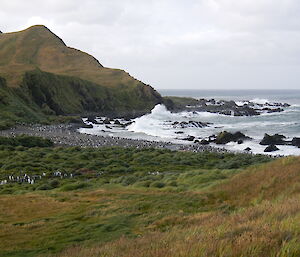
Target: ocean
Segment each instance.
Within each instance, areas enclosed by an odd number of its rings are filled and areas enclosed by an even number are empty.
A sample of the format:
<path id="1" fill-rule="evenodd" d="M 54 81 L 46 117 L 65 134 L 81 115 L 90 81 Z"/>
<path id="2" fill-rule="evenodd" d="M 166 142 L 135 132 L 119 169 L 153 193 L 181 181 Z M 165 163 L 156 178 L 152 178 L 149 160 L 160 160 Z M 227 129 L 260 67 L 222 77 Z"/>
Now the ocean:
<path id="1" fill-rule="evenodd" d="M 276 113 L 268 113 L 257 116 L 246 116 L 238 117 L 205 112 L 199 112 L 195 113 L 191 112 L 171 113 L 162 105 L 158 105 L 148 114 L 134 120 L 134 123 L 129 126 L 125 129 L 113 128 L 107 133 L 111 136 L 116 136 L 159 141 L 168 141 L 178 143 L 189 143 L 181 139 L 188 136 L 193 136 L 199 139 L 206 138 L 222 131 L 235 132 L 240 131 L 254 140 L 246 141 L 242 144 L 238 144 L 233 142 L 221 147 L 237 152 L 243 151 L 247 147 L 251 148 L 252 153 L 259 154 L 263 154 L 266 146 L 258 145 L 265 133 L 272 135 L 277 133 L 286 136 L 288 141 L 295 137 L 300 137 L 300 90 L 196 90 L 158 90 L 164 96 L 175 96 L 201 98 L 220 100 L 232 100 L 241 105 L 245 101 L 251 101 L 257 104 L 271 102 L 289 103 L 291 106 L 287 108 L 282 112 Z M 213 123 L 212 126 L 201 128 L 188 128 L 180 129 L 182 134 L 178 136 L 178 130 L 171 126 L 171 122 L 180 121 L 191 121 L 189 120 Z M 300 148 L 292 146 L 278 146 L 279 150 L 268 154 L 275 155 L 300 155 Z M 103 128 L 98 127 L 93 129 L 85 129 L 81 131 L 85 133 L 98 134 L 104 135 Z"/>

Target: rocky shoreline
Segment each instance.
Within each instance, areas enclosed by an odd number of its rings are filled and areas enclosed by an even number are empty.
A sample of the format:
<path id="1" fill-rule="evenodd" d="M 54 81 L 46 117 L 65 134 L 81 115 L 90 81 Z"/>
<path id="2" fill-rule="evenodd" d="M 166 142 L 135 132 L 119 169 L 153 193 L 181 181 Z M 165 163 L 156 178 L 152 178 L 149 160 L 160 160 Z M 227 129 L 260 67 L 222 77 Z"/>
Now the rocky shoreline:
<path id="1" fill-rule="evenodd" d="M 216 152 L 227 152 L 227 150 L 206 145 L 194 144 L 177 144 L 166 142 L 149 141 L 145 140 L 129 139 L 125 138 L 85 134 L 77 132 L 77 125 L 71 125 L 62 124 L 58 125 L 42 125 L 20 126 L 15 127 L 8 130 L 4 130 L 0 131 L 0 136 L 5 136 L 10 137 L 25 134 L 25 135 L 36 136 L 47 138 L 53 141 L 55 145 L 60 146 L 69 146 L 90 147 L 94 148 L 105 147 L 115 147 L 113 146 L 122 147 L 145 148 L 149 148 L 168 149 L 178 151 L 184 151 L 201 152 L 205 151 Z"/>
<path id="2" fill-rule="evenodd" d="M 191 112 L 207 112 L 220 114 L 230 116 L 256 116 L 267 113 L 274 113 L 283 112 L 285 108 L 290 107 L 290 104 L 286 103 L 273 102 L 257 103 L 247 100 L 241 101 L 239 102 L 222 100 L 208 99 L 182 98 L 183 97 L 165 97 L 169 100 L 168 109 L 173 112 L 180 112 L 184 111 Z M 164 102 L 168 103 L 167 101 Z"/>

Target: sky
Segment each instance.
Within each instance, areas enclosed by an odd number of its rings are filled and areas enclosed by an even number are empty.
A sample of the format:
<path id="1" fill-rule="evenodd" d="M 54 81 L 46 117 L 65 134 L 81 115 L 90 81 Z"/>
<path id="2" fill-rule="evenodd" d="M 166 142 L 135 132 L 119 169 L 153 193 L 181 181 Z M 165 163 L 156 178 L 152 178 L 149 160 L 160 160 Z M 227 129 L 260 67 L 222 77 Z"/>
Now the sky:
<path id="1" fill-rule="evenodd" d="M 5 33 L 24 29 L 32 25 L 43 24 L 64 40 L 67 45 L 89 53 L 98 59 L 103 66 L 114 68 L 119 68 L 125 70 L 138 79 L 159 89 L 300 89 L 300 0 L 83 0 L 1 0 L 0 17 L 0 30 Z"/>

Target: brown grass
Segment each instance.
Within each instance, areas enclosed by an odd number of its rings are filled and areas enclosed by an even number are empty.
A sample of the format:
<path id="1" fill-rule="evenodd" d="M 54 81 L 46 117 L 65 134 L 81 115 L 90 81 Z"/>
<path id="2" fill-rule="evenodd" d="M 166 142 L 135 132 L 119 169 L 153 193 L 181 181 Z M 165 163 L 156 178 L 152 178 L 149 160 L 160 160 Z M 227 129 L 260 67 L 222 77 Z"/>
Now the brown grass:
<path id="1" fill-rule="evenodd" d="M 231 204 L 240 206 L 244 206 L 252 203 L 253 204 L 265 199 L 274 199 L 280 195 L 284 196 L 285 195 L 289 196 L 296 193 L 300 192 L 300 157 L 290 157 L 288 158 L 279 159 L 276 161 L 253 168 L 249 168 L 246 172 L 240 173 L 225 183 L 221 184 L 214 188 L 213 192 L 218 196 L 216 197 L 222 199 Z"/>
<path id="2" fill-rule="evenodd" d="M 178 228 L 175 223 L 174 228 L 167 232 L 161 232 L 157 231 L 149 233 L 142 237 L 134 239 L 130 239 L 123 237 L 117 241 L 98 246 L 90 247 L 73 247 L 55 257 L 79 257 L 83 256 L 88 257 L 104 256 L 111 257 L 130 257 L 134 256 L 145 257 L 199 257 L 235 257 L 247 256 L 256 257 L 269 256 L 280 257 L 299 256 L 300 252 L 299 224 L 300 220 L 300 204 L 299 195 L 287 201 L 282 201 L 275 203 L 267 201 L 258 206 L 249 208 L 229 215 L 221 212 L 199 214 L 190 218 L 190 223 L 185 219 L 185 228 Z M 177 216 L 176 222 L 179 226 L 181 221 Z"/>
<path id="3" fill-rule="evenodd" d="M 86 53 L 76 49 L 68 47 L 53 33 L 43 26 L 34 26 L 25 30 L 17 32 L 0 34 L 0 76 L 6 78 L 9 86 L 19 86 L 23 75 L 26 71 L 31 71 L 38 68 L 44 71 L 62 75 L 74 76 L 86 80 L 90 81 L 103 86 L 114 87 L 121 85 L 135 86 L 141 83 L 122 70 L 105 68 L 92 56 Z"/>

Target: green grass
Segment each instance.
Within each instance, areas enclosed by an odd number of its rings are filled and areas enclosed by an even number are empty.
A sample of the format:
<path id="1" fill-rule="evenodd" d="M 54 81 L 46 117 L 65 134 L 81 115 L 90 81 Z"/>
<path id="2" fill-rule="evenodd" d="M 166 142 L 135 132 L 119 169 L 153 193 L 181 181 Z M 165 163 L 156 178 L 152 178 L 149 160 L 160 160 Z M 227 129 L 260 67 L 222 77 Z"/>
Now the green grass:
<path id="1" fill-rule="evenodd" d="M 124 239 L 128 247 L 123 248 L 125 253 L 131 249 L 133 242 L 143 245 L 142 237 L 146 239 L 152 234 L 161 237 L 170 234 L 176 243 L 184 233 L 190 233 L 190 227 L 198 231 L 197 222 L 203 222 L 203 233 L 210 233 L 210 214 L 214 221 L 226 221 L 225 216 L 243 212 L 237 203 L 239 193 L 234 191 L 232 198 L 228 198 L 227 193 L 240 185 L 239 178 L 257 170 L 274 166 L 280 163 L 286 167 L 298 164 L 293 161 L 283 161 L 279 160 L 272 165 L 268 163 L 272 158 L 264 156 L 238 155 L 227 153 L 208 153 L 176 152 L 167 150 L 147 149 L 102 148 L 98 149 L 71 147 L 39 147 L 43 141 L 35 138 L 36 146 L 25 147 L 19 139 L 4 140 L 0 138 L 0 173 L 0 180 L 11 174 L 17 174 L 21 170 L 29 174 L 40 174 L 45 171 L 47 176 L 33 185 L 25 184 L 11 184 L 0 186 L 0 256 L 13 257 L 21 257 L 45 256 L 49 254 L 58 254 L 67 249 L 73 249 L 74 244 L 80 246 L 80 250 L 65 255 L 74 257 L 82 251 L 81 256 L 101 256 L 93 247 L 103 247 L 108 256 L 112 256 L 105 247 L 113 243 L 112 249 L 122 248 Z M 74 178 L 53 178 L 50 173 L 57 170 L 74 174 Z M 234 237 L 235 233 L 224 228 L 227 238 Z M 256 193 L 255 180 L 246 179 Z M 252 194 L 248 201 L 249 207 L 257 195 Z M 153 238 L 153 246 L 158 247 L 160 242 Z M 291 204 L 285 208 L 295 208 Z M 86 249 L 91 249 L 91 253 L 86 253 Z M 123 256 L 132 256 L 132 252 Z M 193 239 L 194 234 L 188 236 Z M 165 238 L 165 243 L 170 239 Z M 263 166 L 259 163 L 267 163 Z M 153 254 L 149 256 L 160 256 Z"/>
<path id="2" fill-rule="evenodd" d="M 60 147 L 44 147 L 49 145 L 50 141 L 41 139 L 32 140 L 31 137 L 22 136 L 15 139 L 0 138 L 0 180 L 11 174 L 18 174 L 22 171 L 34 175 L 41 175 L 44 171 L 49 177 L 54 172 L 58 170 L 68 174 L 74 174 L 75 177 L 81 180 L 91 180 L 100 185 L 105 184 L 119 184 L 123 186 L 129 186 L 147 188 L 157 188 L 161 189 L 182 191 L 190 189 L 202 189 L 211 185 L 216 181 L 224 180 L 237 173 L 240 168 L 269 161 L 272 158 L 264 156 L 255 156 L 243 154 L 219 153 L 208 153 L 174 152 L 169 150 L 122 148 L 102 148 L 98 149 L 88 148 L 70 147 L 66 148 Z M 46 184 L 43 180 L 32 187 L 32 189 Z M 5 186 L 1 188 L 6 192 L 9 188 Z M 17 147 L 16 142 L 22 142 Z M 28 140 L 32 141 L 28 145 Z M 10 141 L 11 145 L 7 145 Z"/>

